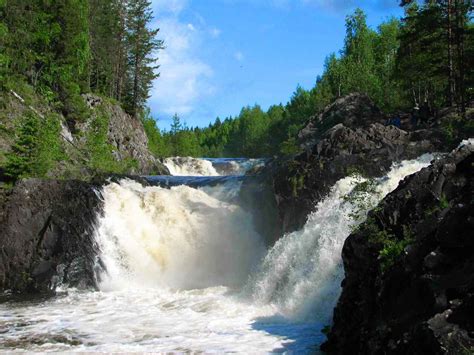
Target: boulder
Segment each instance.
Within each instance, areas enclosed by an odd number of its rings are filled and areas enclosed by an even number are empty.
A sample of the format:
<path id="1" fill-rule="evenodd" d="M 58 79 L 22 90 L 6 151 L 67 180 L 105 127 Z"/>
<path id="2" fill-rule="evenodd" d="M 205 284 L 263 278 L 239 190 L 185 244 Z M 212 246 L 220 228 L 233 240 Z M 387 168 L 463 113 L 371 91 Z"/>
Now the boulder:
<path id="1" fill-rule="evenodd" d="M 370 213 L 367 222 L 347 238 L 342 253 L 345 272 L 342 293 L 334 312 L 334 323 L 328 336 L 328 340 L 321 348 L 329 354 L 445 354 L 471 353 L 474 348 L 474 177 L 474 145 L 465 145 L 416 174 L 409 176 Z M 401 248 L 392 248 L 397 244 Z"/>
<path id="2" fill-rule="evenodd" d="M 316 203 L 326 196 L 330 189 L 338 180 L 356 172 L 368 177 L 378 177 L 386 174 L 394 162 L 415 158 L 424 153 L 442 150 L 441 141 L 432 135 L 424 135 L 414 132 L 406 132 L 393 126 L 385 126 L 379 123 L 373 123 L 361 128 L 352 128 L 340 123 L 327 130 L 313 147 L 303 153 L 272 168 L 271 182 L 275 192 L 275 196 L 283 231 L 288 232 L 301 228 L 306 221 L 308 214 L 313 210 Z"/>
<path id="3" fill-rule="evenodd" d="M 350 174 L 356 172 L 368 177 L 379 177 L 386 174 L 394 162 L 415 158 L 424 153 L 444 151 L 450 147 L 443 144 L 443 138 L 437 129 L 426 129 L 408 132 L 393 126 L 384 126 L 385 117 L 366 95 L 352 94 L 337 100 L 326 108 L 321 114 L 312 117 L 305 128 L 300 132 L 299 137 L 303 152 L 295 156 L 272 161 L 258 174 L 258 185 L 246 186 L 245 181 L 241 190 L 249 189 L 252 193 L 247 193 L 245 201 L 255 214 L 256 225 L 271 225 L 272 229 L 260 227 L 259 231 L 271 246 L 282 234 L 301 229 L 318 202 L 325 197 L 336 182 Z"/>
<path id="4" fill-rule="evenodd" d="M 94 226 L 103 204 L 98 193 L 99 186 L 79 181 L 69 181 L 29 179 L 18 182 L 9 194 L 0 209 L 0 290 L 8 290 L 25 293 L 52 292 L 58 285 L 65 284 L 74 287 L 96 287 L 95 268 L 100 267 L 100 262 L 96 259 L 97 251 L 94 239 Z"/>
<path id="5" fill-rule="evenodd" d="M 301 147 L 305 149 L 311 149 L 319 140 L 324 133 L 330 128 L 338 124 L 342 124 L 346 127 L 351 128 L 363 128 L 377 122 L 382 124 L 386 122 L 386 117 L 367 95 L 359 93 L 353 93 L 338 99 L 328 106 L 320 113 L 311 117 L 305 127 L 298 133 L 298 139 Z"/>

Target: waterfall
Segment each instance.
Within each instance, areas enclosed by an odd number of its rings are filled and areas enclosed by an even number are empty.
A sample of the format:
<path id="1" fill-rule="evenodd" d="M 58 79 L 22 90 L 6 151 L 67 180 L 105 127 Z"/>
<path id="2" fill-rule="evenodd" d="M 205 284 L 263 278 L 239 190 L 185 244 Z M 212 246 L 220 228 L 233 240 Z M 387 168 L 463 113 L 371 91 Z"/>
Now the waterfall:
<path id="1" fill-rule="evenodd" d="M 34 303 L 24 302 L 13 307 L 0 302 L 0 349 L 36 351 L 129 352 L 211 352 L 266 353 L 271 352 L 314 353 L 324 339 L 321 329 L 330 322 L 334 306 L 338 299 L 343 273 L 341 251 L 344 241 L 355 226 L 364 220 L 368 209 L 376 204 L 405 177 L 428 165 L 432 157 L 427 155 L 420 158 L 394 165 L 386 177 L 375 180 L 375 189 L 366 192 L 362 211 L 351 198 L 363 179 L 356 176 L 346 177 L 335 184 L 326 198 L 319 202 L 301 230 L 282 236 L 272 248 L 266 250 L 261 238 L 254 229 L 252 216 L 239 205 L 239 191 L 244 177 L 217 178 L 209 185 L 195 183 L 195 178 L 179 178 L 181 185 L 159 186 L 145 186 L 127 179 L 102 187 L 104 209 L 98 220 L 95 236 L 103 269 L 99 274 L 99 291 L 67 289 L 61 296 Z M 350 218 L 354 212 L 360 212 L 359 218 Z M 185 185 L 191 180 L 194 187 Z"/>
<path id="2" fill-rule="evenodd" d="M 232 176 L 245 175 L 246 172 L 254 168 L 265 166 L 265 159 L 228 158 L 203 158 L 181 157 L 173 157 L 171 158 L 166 158 L 163 162 L 165 166 L 169 169 L 171 175 L 178 176 Z"/>
<path id="3" fill-rule="evenodd" d="M 350 176 L 338 181 L 333 187 L 329 195 L 316 206 L 315 210 L 309 217 L 304 227 L 300 230 L 284 236 L 269 250 L 260 267 L 260 272 L 253 276 L 248 286 L 255 301 L 260 304 L 274 304 L 285 317 L 295 320 L 317 320 L 327 325 L 331 320 L 333 309 L 338 299 L 341 289 L 340 284 L 344 275 L 341 256 L 342 248 L 345 240 L 355 226 L 363 222 L 369 209 L 375 207 L 385 196 L 396 188 L 401 180 L 429 165 L 434 156 L 427 154 L 415 160 L 405 161 L 399 164 L 394 164 L 387 176 L 375 180 L 375 190 L 368 194 L 362 210 L 344 197 L 350 195 L 356 185 L 364 180 L 362 177 Z M 354 219 L 354 214 L 360 215 Z"/>
<path id="4" fill-rule="evenodd" d="M 241 287 L 250 275 L 245 288 L 256 304 L 272 304 L 283 316 L 296 320 L 314 319 L 329 323 L 333 308 L 338 298 L 343 275 L 341 252 L 344 241 L 354 227 L 365 219 L 365 214 L 390 192 L 396 188 L 400 180 L 430 164 L 433 155 L 425 155 L 417 159 L 394 164 L 387 176 L 375 180 L 375 189 L 367 194 L 363 212 L 356 220 L 352 215 L 359 206 L 344 197 L 351 194 L 357 184 L 365 180 L 359 176 L 350 176 L 338 181 L 325 199 L 318 203 L 302 229 L 284 236 L 265 254 L 262 239 L 254 230 L 251 216 L 238 205 L 237 198 L 240 182 L 236 181 L 222 185 L 212 186 L 197 189 L 182 185 L 170 188 L 154 187 L 144 187 L 136 182 L 125 180 L 104 187 L 104 213 L 99 222 L 98 241 L 107 273 L 102 276 L 102 288 L 107 289 L 119 289 L 125 287 L 167 287 L 177 289 L 189 289 L 216 286 Z M 257 273 L 254 267 L 260 263 Z"/>
<path id="5" fill-rule="evenodd" d="M 240 187 L 240 182 L 230 183 L 220 186 L 197 189 L 182 185 L 168 189 L 160 187 L 144 187 L 138 183 L 130 180 L 122 180 L 119 184 L 113 183 L 103 188 L 104 214 L 100 219 L 97 234 L 97 240 L 107 272 L 103 279 L 102 287 L 108 289 L 127 287 L 167 287 L 183 289 L 201 288 L 220 285 L 235 286 L 243 283 L 264 252 L 262 239 L 254 230 L 251 216 L 233 201 Z"/>
<path id="6" fill-rule="evenodd" d="M 169 169 L 171 175 L 180 176 L 218 176 L 220 175 L 213 166 L 212 162 L 204 159 L 200 159 L 189 157 L 174 157 L 170 158 L 166 158 L 164 161 L 164 165 Z"/>

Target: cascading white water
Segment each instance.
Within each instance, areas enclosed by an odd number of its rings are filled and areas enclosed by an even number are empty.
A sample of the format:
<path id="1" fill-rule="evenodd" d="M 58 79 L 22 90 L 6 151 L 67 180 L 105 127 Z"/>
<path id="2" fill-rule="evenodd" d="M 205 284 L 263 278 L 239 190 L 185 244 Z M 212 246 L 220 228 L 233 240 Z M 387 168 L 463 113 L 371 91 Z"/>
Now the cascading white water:
<path id="1" fill-rule="evenodd" d="M 163 163 L 169 170 L 171 175 L 178 176 L 218 176 L 220 175 L 213 166 L 212 162 L 208 161 L 208 160 L 189 157 L 173 157 L 171 158 L 166 158 Z"/>
<path id="2" fill-rule="evenodd" d="M 265 159 L 223 158 L 203 158 L 181 157 L 173 157 L 167 158 L 162 162 L 169 170 L 171 175 L 178 176 L 226 176 L 245 175 L 246 172 L 254 168 L 266 165 L 265 164 Z"/>
<path id="3" fill-rule="evenodd" d="M 113 183 L 103 188 L 104 214 L 99 223 L 97 243 L 98 241 L 107 273 L 104 277 L 103 287 L 119 288 L 139 285 L 149 287 L 169 287 L 183 289 L 188 289 L 222 285 L 231 286 L 242 284 L 246 279 L 251 269 L 265 252 L 261 237 L 254 231 L 251 216 L 231 201 L 240 187 L 240 182 L 225 185 L 225 195 L 222 186 L 200 190 L 184 186 L 173 187 L 169 189 L 158 187 L 145 187 L 130 180 L 124 180 L 119 184 Z"/>
<path id="4" fill-rule="evenodd" d="M 244 175 L 252 169 L 265 166 L 266 159 L 234 159 L 218 158 L 213 159 L 206 159 L 211 161 L 214 167 L 219 174 L 227 176 L 232 175 Z"/>
<path id="5" fill-rule="evenodd" d="M 67 295 L 42 302 L 40 308 L 36 303 L 11 307 L 7 304 L 0 304 L 0 349 L 79 351 L 230 352 L 258 353 L 274 351 L 313 352 L 324 337 L 319 330 L 330 321 L 333 307 L 339 294 L 343 271 L 341 265 L 341 248 L 352 227 L 361 221 L 354 221 L 347 215 L 356 208 L 343 198 L 352 192 L 356 178 L 348 177 L 336 183 L 328 197 L 319 203 L 302 230 L 283 236 L 265 255 L 260 238 L 252 227 L 251 218 L 235 201 L 240 187 L 238 181 L 196 189 L 181 185 L 173 188 L 145 187 L 129 179 L 103 187 L 104 209 L 97 228 L 96 238 L 106 270 L 101 275 L 101 291 L 93 292 L 68 290 Z M 374 204 L 396 187 L 400 180 L 428 165 L 431 157 L 426 156 L 395 165 L 386 178 L 378 179 L 377 192 L 368 197 Z M 4 333 L 4 328 L 13 330 Z"/>
<path id="6" fill-rule="evenodd" d="M 316 319 L 325 324 L 329 323 L 341 289 L 340 284 L 344 276 L 341 257 L 342 247 L 346 238 L 354 227 L 363 221 L 368 210 L 376 205 L 384 197 L 398 186 L 399 181 L 429 165 L 434 156 L 427 154 L 417 159 L 395 164 L 387 176 L 376 181 L 375 192 L 367 196 L 364 212 L 359 210 L 360 206 L 356 206 L 345 198 L 363 178 L 357 177 L 347 177 L 337 182 L 327 197 L 317 205 L 315 212 L 310 215 L 303 229 L 282 237 L 267 254 L 262 264 L 260 272 L 252 277 L 250 286 L 254 299 L 261 304 L 273 303 L 288 318 L 297 320 Z M 355 213 L 360 218 L 354 218 Z"/>

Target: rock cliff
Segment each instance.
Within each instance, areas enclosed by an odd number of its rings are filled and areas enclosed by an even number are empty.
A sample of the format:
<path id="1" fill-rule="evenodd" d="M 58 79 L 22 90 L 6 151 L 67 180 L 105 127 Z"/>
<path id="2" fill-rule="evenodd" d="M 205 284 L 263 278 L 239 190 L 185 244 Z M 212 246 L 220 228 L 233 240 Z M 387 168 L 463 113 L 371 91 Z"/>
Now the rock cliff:
<path id="1" fill-rule="evenodd" d="M 426 152 L 442 151 L 446 149 L 440 134 L 436 129 L 426 129 L 408 132 L 395 127 L 381 124 L 385 119 L 383 115 L 367 96 L 359 94 L 352 94 L 338 100 L 327 108 L 320 115 L 312 117 L 299 136 L 303 153 L 285 160 L 277 160 L 267 166 L 261 174 L 259 188 L 262 192 L 262 196 L 268 196 L 270 190 L 273 195 L 272 199 L 257 197 L 253 202 L 257 207 L 253 208 L 260 217 L 256 220 L 265 220 L 274 226 L 270 231 L 261 229 L 271 244 L 283 232 L 290 232 L 301 228 L 317 202 L 321 200 L 338 180 L 356 171 L 368 177 L 384 176 L 394 162 L 417 157 Z"/>
<path id="2" fill-rule="evenodd" d="M 18 183 L 6 198 L 7 202 L 0 208 L 0 280 L 0 290 L 10 289 L 14 292 L 33 293 L 53 291 L 56 286 L 66 283 L 71 286 L 95 287 L 94 269 L 99 263 L 95 259 L 96 251 L 93 237 L 95 220 L 101 209 L 102 203 L 97 192 L 97 186 L 80 181 L 69 181 L 28 179 Z"/>
<path id="3" fill-rule="evenodd" d="M 137 162 L 137 166 L 128 171 L 129 174 L 161 175 L 168 175 L 169 171 L 161 162 L 152 155 L 148 148 L 148 138 L 145 132 L 142 122 L 138 119 L 125 113 L 119 105 L 108 102 L 94 95 L 89 94 L 83 96 L 87 104 L 91 110 L 93 115 L 97 115 L 99 108 L 107 114 L 109 118 L 108 131 L 107 135 L 109 144 L 113 147 L 113 153 L 114 157 L 118 162 L 122 162 L 128 159 L 132 159 Z M 90 128 L 91 119 L 81 124 L 76 125 L 80 131 L 87 132 Z"/>
<path id="4" fill-rule="evenodd" d="M 371 212 L 366 223 L 347 238 L 343 250 L 343 257 L 345 273 L 342 295 L 334 312 L 334 323 L 323 349 L 332 354 L 456 354 L 471 353 L 474 349 L 474 162 L 474 145 L 466 145 L 416 174 L 408 177 Z"/>

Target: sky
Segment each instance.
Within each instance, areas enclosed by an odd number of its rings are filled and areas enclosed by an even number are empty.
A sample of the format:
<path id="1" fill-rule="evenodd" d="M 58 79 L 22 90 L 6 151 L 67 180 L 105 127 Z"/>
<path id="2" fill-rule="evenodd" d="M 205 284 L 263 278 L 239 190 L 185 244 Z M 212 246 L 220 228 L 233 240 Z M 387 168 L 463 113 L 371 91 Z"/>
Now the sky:
<path id="1" fill-rule="evenodd" d="M 373 28 L 391 16 L 401 17 L 402 13 L 397 0 L 180 0 L 152 0 L 154 19 L 151 27 L 160 29 L 158 37 L 165 41 L 165 49 L 158 52 L 160 76 L 154 83 L 150 98 L 148 103 L 160 129 L 169 129 L 171 118 L 176 112 L 189 127 L 206 126 L 218 117 L 237 116 L 243 106 L 258 104 L 265 110 L 272 104 L 287 103 L 298 84 L 308 89 L 314 86 L 317 76 L 322 73 L 326 56 L 342 49 L 345 32 L 345 16 L 358 7 L 366 11 L 368 24 Z"/>

